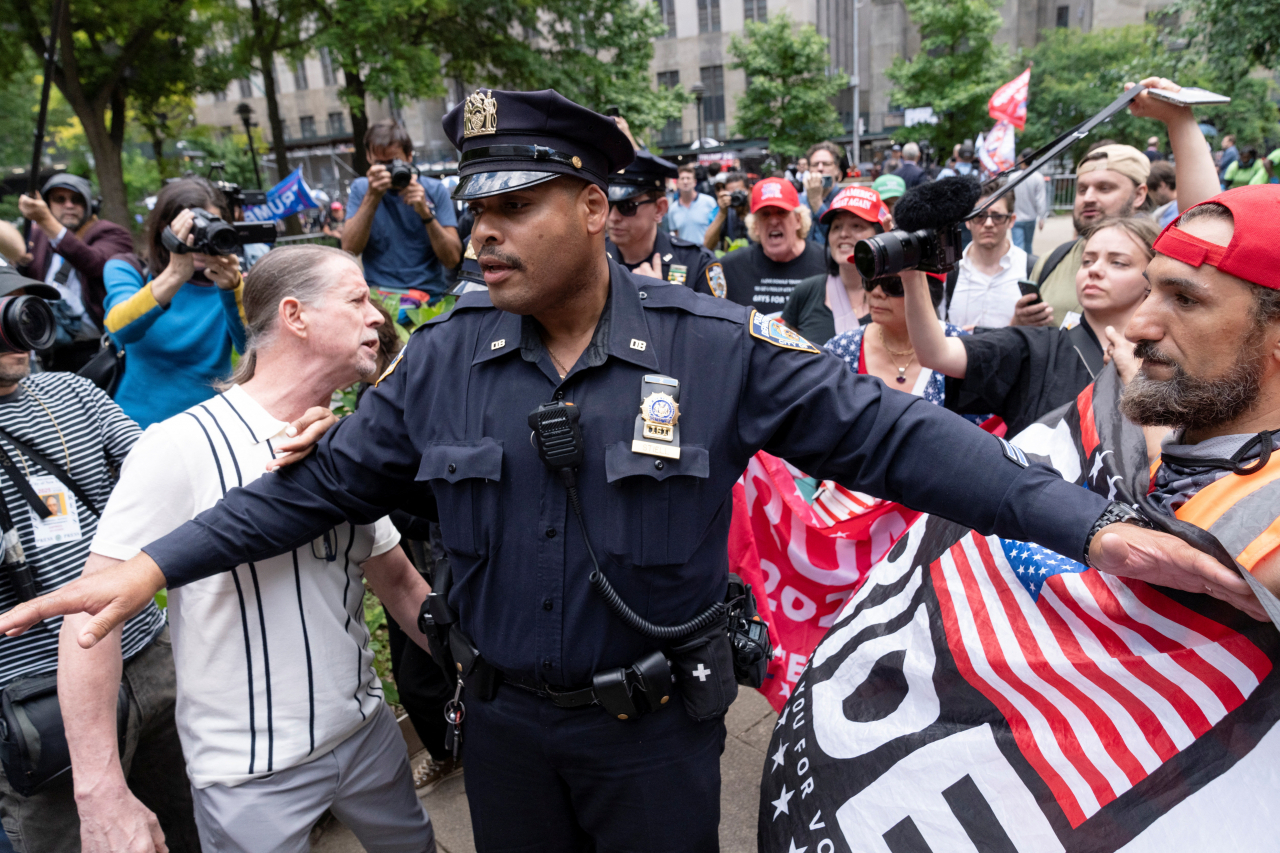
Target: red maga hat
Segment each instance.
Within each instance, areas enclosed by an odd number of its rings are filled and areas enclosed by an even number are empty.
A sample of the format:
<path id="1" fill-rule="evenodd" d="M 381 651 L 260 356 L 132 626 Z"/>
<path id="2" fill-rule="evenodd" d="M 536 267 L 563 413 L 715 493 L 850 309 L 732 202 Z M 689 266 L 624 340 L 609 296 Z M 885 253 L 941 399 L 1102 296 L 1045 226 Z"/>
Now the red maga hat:
<path id="1" fill-rule="evenodd" d="M 830 207 L 823 214 L 820 221 L 824 224 L 829 223 L 837 213 L 845 212 L 854 214 L 873 224 L 882 223 L 884 205 L 878 192 L 873 189 L 862 186 L 852 186 L 841 190 L 832 201 Z"/>
<path id="2" fill-rule="evenodd" d="M 750 199 L 750 212 L 754 213 L 765 207 L 777 207 L 787 211 L 793 210 L 800 206 L 800 201 L 796 191 L 791 183 L 780 178 L 767 178 L 756 183 L 752 189 Z"/>
<path id="3" fill-rule="evenodd" d="M 1184 212 L 1164 229 L 1154 244 L 1154 251 L 1195 267 L 1208 263 L 1223 272 L 1260 286 L 1280 290 L 1280 243 L 1265 224 L 1280 219 L 1280 185 L 1265 184 L 1236 188 L 1222 193 L 1201 204 L 1217 203 L 1227 207 L 1233 215 L 1235 226 L 1230 243 L 1224 247 L 1191 235 L 1177 227 L 1182 218 L 1197 205 Z"/>

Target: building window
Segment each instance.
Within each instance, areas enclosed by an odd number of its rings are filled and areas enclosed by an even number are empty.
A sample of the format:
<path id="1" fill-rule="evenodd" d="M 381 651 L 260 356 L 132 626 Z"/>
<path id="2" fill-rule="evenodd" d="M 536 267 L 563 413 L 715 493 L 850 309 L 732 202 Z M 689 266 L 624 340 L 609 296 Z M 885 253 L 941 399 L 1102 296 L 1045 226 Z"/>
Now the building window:
<path id="1" fill-rule="evenodd" d="M 328 134 L 331 136 L 340 136 L 346 134 L 345 123 L 345 114 L 341 112 L 329 112 L 327 119 Z"/>
<path id="2" fill-rule="evenodd" d="M 659 38 L 671 38 L 676 36 L 676 19 L 675 0 L 658 0 L 660 7 L 663 23 L 667 28 L 665 33 Z"/>
<path id="3" fill-rule="evenodd" d="M 660 131 L 657 140 L 660 145 L 667 146 L 680 144 L 683 140 L 683 127 L 681 118 L 677 117 L 668 121 Z M 668 71 L 657 73 L 657 83 L 659 87 L 674 88 L 679 85 L 679 71 Z"/>
<path id="4" fill-rule="evenodd" d="M 744 0 L 744 19 L 764 24 L 767 20 L 767 4 L 766 0 Z"/>
<path id="5" fill-rule="evenodd" d="M 226 89 L 214 92 L 214 97 L 215 101 L 220 103 L 226 101 L 228 97 L 228 93 Z"/>
<path id="6" fill-rule="evenodd" d="M 316 136 L 316 128 L 314 116 L 299 116 L 299 124 L 300 134 L 302 138 L 312 138 Z"/>
<path id="7" fill-rule="evenodd" d="M 309 89 L 305 63 L 304 61 L 299 61 L 294 64 L 293 72 L 294 84 L 295 90 L 305 90 Z"/>
<path id="8" fill-rule="evenodd" d="M 723 65 L 700 67 L 701 81 L 705 87 L 705 94 L 703 100 L 703 120 L 705 133 L 709 136 L 722 141 L 726 135 L 725 119 L 726 118 Z"/>
<path id="9" fill-rule="evenodd" d="M 319 51 L 319 55 L 322 73 L 323 85 L 329 87 L 338 85 L 337 77 L 334 70 L 331 53 L 327 47 L 322 47 Z"/>
<path id="10" fill-rule="evenodd" d="M 237 81 L 241 98 L 249 98 L 253 97 L 251 82 L 249 78 L 244 78 Z"/>
<path id="11" fill-rule="evenodd" d="M 1070 7 L 1065 5 L 1056 7 L 1056 28 L 1067 28 L 1070 24 Z"/>
<path id="12" fill-rule="evenodd" d="M 699 28 L 699 33 L 719 32 L 721 28 L 720 23 L 720 7 L 719 0 L 698 0 L 697 6 L 698 10 Z"/>

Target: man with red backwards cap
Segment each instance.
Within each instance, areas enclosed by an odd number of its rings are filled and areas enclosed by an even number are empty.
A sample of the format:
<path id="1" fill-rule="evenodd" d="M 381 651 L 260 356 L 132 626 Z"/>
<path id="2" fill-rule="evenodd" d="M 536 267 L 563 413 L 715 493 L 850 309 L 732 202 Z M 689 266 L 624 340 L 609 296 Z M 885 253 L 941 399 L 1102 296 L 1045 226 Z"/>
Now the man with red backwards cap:
<path id="1" fill-rule="evenodd" d="M 1164 442 L 1149 501 L 1156 507 L 1215 534 L 1235 559 L 1273 592 L 1280 591 L 1280 455 L 1272 452 L 1280 438 L 1280 242 L 1266 225 L 1280 216 L 1280 186 L 1260 185 L 1231 190 L 1189 209 L 1166 228 L 1154 245 L 1156 254 L 1146 270 L 1151 292 L 1124 331 L 1142 362 L 1139 375 L 1127 386 L 1121 400 L 1121 412 L 1139 425 L 1173 427 L 1173 432 Z"/>
<path id="2" fill-rule="evenodd" d="M 747 227 L 751 245 L 724 255 L 722 265 L 727 283 L 726 298 L 736 303 L 752 307 L 764 315 L 776 315 L 782 310 L 795 287 L 804 279 L 823 273 L 826 268 L 825 249 L 807 239 L 811 223 L 810 210 L 800 200 L 794 187 L 781 178 L 767 178 L 752 187 Z"/>

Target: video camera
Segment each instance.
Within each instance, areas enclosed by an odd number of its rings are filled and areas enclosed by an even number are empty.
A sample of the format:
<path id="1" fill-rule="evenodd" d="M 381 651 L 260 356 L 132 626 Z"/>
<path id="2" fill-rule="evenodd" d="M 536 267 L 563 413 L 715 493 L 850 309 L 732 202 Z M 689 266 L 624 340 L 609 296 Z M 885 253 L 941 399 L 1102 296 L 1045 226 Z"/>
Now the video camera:
<path id="1" fill-rule="evenodd" d="M 193 243 L 189 245 L 179 240 L 168 225 L 162 233 L 162 243 L 167 250 L 174 254 L 199 253 L 207 255 L 233 255 L 242 245 L 256 243 L 274 243 L 277 236 L 274 222 L 245 222 L 229 223 L 203 209 L 191 208 L 194 218 L 192 229 Z"/>
<path id="2" fill-rule="evenodd" d="M 1146 89 L 1140 85 L 1136 85 L 1089 119 L 1064 133 L 1037 152 L 1019 175 L 990 196 L 980 210 L 972 209 L 980 196 L 980 183 L 974 177 L 956 177 L 919 185 L 906 193 L 896 205 L 893 215 L 897 229 L 857 243 L 852 259 L 862 276 L 868 280 L 912 269 L 933 273 L 948 273 L 959 263 L 961 251 L 961 222 L 981 215 L 996 201 L 1012 191 L 1051 160 L 1124 108 Z"/>
<path id="3" fill-rule="evenodd" d="M 213 180 L 213 175 L 217 172 L 225 172 L 225 163 L 221 161 L 210 162 L 207 177 L 219 191 L 223 193 L 228 205 L 231 209 L 262 205 L 267 204 L 267 192 L 260 190 L 247 190 L 235 183 L 223 180 Z"/>

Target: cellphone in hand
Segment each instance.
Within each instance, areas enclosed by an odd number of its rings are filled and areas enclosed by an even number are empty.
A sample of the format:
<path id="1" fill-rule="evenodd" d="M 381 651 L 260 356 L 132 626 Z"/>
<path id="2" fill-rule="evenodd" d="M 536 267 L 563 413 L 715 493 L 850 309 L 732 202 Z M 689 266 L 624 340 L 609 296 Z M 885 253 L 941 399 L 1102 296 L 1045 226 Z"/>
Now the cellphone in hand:
<path id="1" fill-rule="evenodd" d="M 822 180 L 822 184 L 824 192 L 829 191 L 832 187 L 835 179 L 831 176 L 824 176 Z"/>
<path id="2" fill-rule="evenodd" d="M 1185 87 L 1176 92 L 1160 89 L 1148 89 L 1147 91 L 1154 97 L 1176 105 L 1184 106 L 1222 104 L 1230 103 L 1230 97 L 1211 92 L 1202 88 L 1190 87 Z"/>
<path id="3" fill-rule="evenodd" d="M 606 108 L 605 115 L 609 117 L 616 117 L 620 116 L 620 106 L 616 105 L 611 105 Z"/>
<path id="4" fill-rule="evenodd" d="M 1021 280 L 1017 283 L 1022 296 L 1033 295 L 1036 297 L 1028 305 L 1038 304 L 1042 301 L 1040 291 L 1040 285 L 1034 281 L 1026 280 Z"/>

